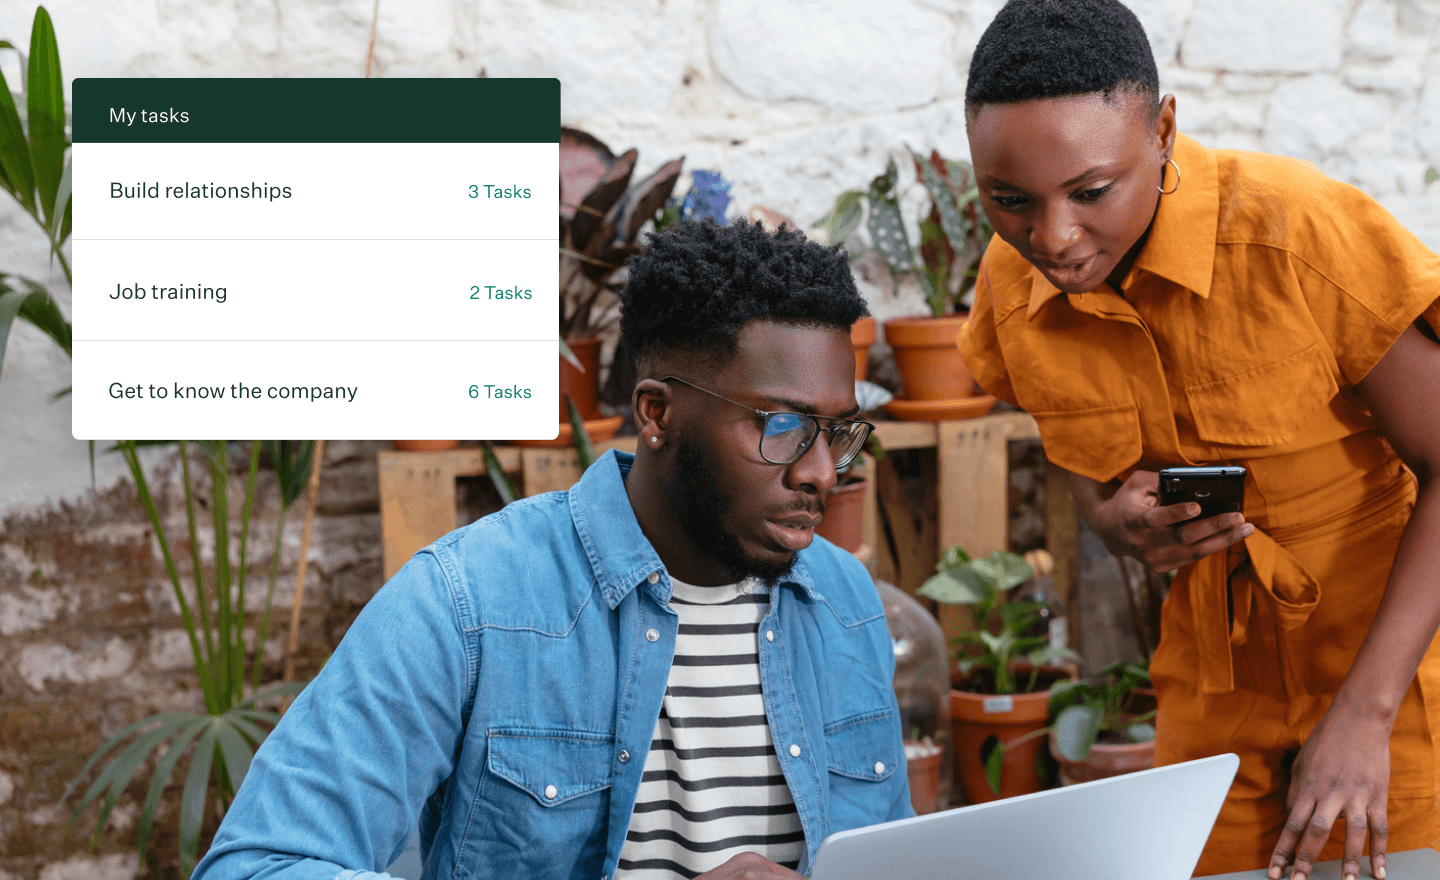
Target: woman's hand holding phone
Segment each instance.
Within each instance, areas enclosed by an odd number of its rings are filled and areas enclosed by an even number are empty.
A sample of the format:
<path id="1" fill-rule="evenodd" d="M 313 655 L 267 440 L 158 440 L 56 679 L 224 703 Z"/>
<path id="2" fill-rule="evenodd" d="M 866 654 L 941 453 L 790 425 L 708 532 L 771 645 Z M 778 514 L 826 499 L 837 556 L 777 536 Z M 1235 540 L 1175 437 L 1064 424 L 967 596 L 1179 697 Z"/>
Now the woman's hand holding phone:
<path id="1" fill-rule="evenodd" d="M 1135 557 L 1156 573 L 1171 571 L 1229 547 L 1254 533 L 1254 526 L 1245 522 L 1241 513 L 1227 513 L 1196 520 L 1201 511 L 1200 505 L 1190 501 L 1164 506 L 1160 503 L 1158 471 L 1135 470 L 1116 490 L 1112 484 L 1102 485 L 1080 477 L 1099 491 L 1090 493 L 1080 490 L 1075 493 L 1088 522 L 1112 555 Z"/>

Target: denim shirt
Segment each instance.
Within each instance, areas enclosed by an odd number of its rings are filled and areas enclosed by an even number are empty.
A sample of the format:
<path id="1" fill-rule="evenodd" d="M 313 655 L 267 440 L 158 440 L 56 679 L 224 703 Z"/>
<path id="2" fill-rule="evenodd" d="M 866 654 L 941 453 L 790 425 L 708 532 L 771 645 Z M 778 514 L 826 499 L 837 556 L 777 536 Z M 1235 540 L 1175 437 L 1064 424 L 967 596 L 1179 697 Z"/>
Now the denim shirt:
<path id="1" fill-rule="evenodd" d="M 623 484 L 633 457 L 610 451 L 571 490 L 527 498 L 446 536 L 416 555 L 365 607 L 330 660 L 263 744 L 194 879 L 364 880 L 393 862 L 419 824 L 425 880 L 609 879 L 620 855 L 668 678 L 678 626 L 667 572 L 637 523 Z M 821 841 L 834 832 L 912 815 L 898 710 L 892 687 L 893 651 L 881 603 L 866 570 L 851 556 L 818 537 L 772 594 L 758 641 L 763 697 L 778 757 L 798 810 L 807 843 L 800 870 L 807 873 Z"/>

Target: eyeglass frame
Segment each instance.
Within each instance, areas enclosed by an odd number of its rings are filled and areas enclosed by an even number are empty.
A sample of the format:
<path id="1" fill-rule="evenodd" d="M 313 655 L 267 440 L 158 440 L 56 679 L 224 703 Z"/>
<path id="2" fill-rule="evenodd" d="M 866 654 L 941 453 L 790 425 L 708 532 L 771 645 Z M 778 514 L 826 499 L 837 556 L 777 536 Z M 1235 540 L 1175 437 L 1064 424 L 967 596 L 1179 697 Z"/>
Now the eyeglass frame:
<path id="1" fill-rule="evenodd" d="M 774 411 L 760 410 L 702 387 L 677 376 L 663 376 L 659 381 L 666 382 L 673 380 L 742 408 L 762 418 L 762 427 L 758 445 L 759 454 L 766 463 L 778 466 L 787 466 L 803 458 L 809 451 L 820 434 L 824 431 L 832 440 L 835 432 L 841 425 L 858 424 L 865 425 L 867 429 L 865 435 L 852 453 L 843 461 L 836 461 L 834 465 L 837 471 L 846 467 L 858 457 L 875 428 L 874 423 L 858 418 L 845 419 L 798 412 L 788 410 Z M 794 416 L 810 420 L 816 430 L 789 462 L 773 462 L 763 452 L 763 442 L 766 437 L 765 428 L 771 417 L 783 415 Z M 820 424 L 821 419 L 834 423 L 828 428 Z"/>

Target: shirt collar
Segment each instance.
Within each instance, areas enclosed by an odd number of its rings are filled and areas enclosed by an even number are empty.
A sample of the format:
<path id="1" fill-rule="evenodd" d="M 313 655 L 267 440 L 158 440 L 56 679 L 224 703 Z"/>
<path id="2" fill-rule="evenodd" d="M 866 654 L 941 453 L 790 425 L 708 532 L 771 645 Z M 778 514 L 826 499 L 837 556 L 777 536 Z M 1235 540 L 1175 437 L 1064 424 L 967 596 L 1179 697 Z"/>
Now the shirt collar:
<path id="1" fill-rule="evenodd" d="M 1179 184 L 1169 184 L 1175 168 L 1167 166 L 1166 184 L 1176 188 L 1162 196 L 1145 245 L 1123 283 L 1126 288 L 1143 272 L 1165 278 L 1204 298 L 1209 296 L 1213 271 L 1219 210 L 1218 171 L 1214 154 L 1189 137 L 1178 133 L 1173 158 L 1180 171 Z M 1030 269 L 1031 292 L 1027 318 L 1032 319 L 1045 304 L 1061 294 L 1033 265 Z"/>
<path id="2" fill-rule="evenodd" d="M 640 527 L 625 490 L 625 479 L 634 461 L 634 455 L 611 449 L 599 458 L 568 492 L 569 508 L 578 538 L 595 573 L 603 596 L 613 610 L 636 586 L 646 585 L 661 604 L 668 604 L 671 597 L 670 579 L 658 555 Z M 797 554 L 795 565 L 782 583 L 793 583 L 814 600 L 821 600 L 805 562 L 808 549 Z M 654 582 L 649 581 L 652 574 L 657 576 Z"/>

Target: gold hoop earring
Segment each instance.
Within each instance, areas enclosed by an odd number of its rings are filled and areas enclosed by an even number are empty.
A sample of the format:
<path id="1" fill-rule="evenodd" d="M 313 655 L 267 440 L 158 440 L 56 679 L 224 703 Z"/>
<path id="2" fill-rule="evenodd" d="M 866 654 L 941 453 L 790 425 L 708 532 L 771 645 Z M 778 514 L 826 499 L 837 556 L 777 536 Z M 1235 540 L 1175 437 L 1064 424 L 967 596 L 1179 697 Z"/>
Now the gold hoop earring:
<path id="1" fill-rule="evenodd" d="M 1162 181 L 1160 186 L 1157 186 L 1157 191 L 1164 195 L 1173 193 L 1178 190 L 1181 179 L 1181 173 L 1179 167 L 1173 160 L 1167 160 L 1167 164 L 1174 167 L 1176 172 L 1176 177 L 1174 186 L 1168 191 L 1163 188 L 1164 168 L 1162 165 Z"/>

